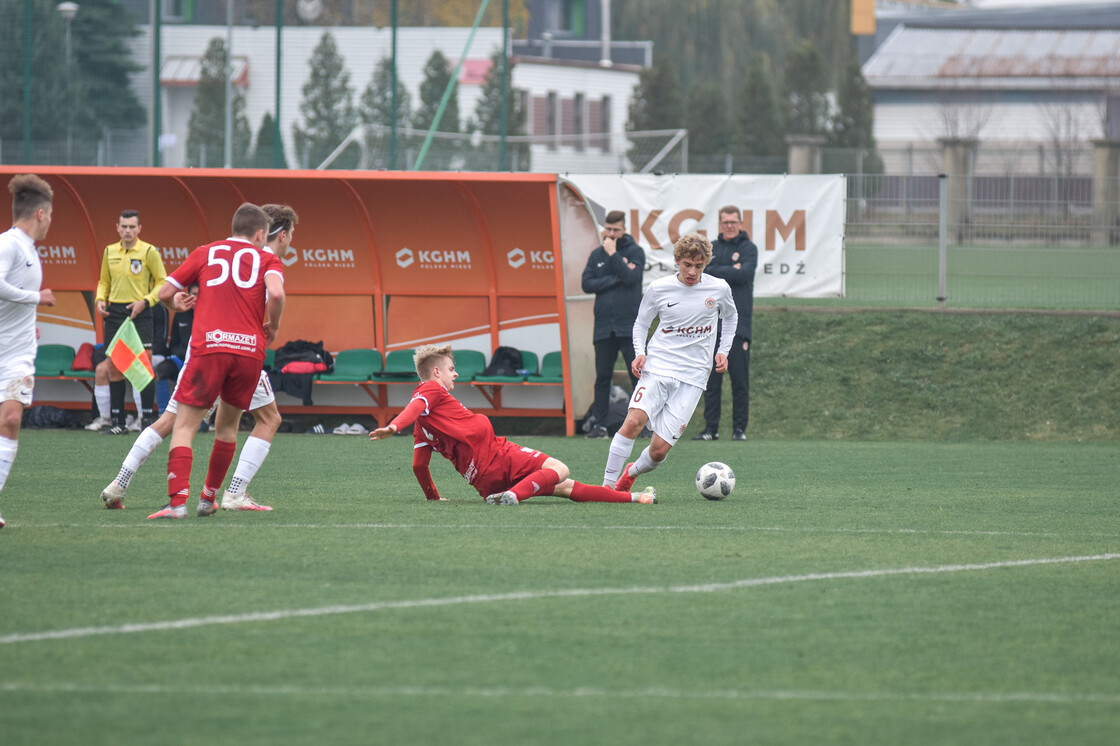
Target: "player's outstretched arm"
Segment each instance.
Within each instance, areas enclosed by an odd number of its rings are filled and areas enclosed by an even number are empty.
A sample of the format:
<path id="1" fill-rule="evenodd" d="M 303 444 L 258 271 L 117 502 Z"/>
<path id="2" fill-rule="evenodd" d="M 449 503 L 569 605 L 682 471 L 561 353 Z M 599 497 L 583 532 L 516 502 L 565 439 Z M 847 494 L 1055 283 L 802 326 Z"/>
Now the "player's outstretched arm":
<path id="1" fill-rule="evenodd" d="M 436 501 L 445 500 L 440 496 L 432 478 L 429 467 L 431 455 L 431 449 L 427 447 L 416 447 L 413 452 L 413 471 L 419 485 L 427 500 Z"/>
<path id="2" fill-rule="evenodd" d="M 370 432 L 369 437 L 370 440 L 377 440 L 389 438 L 396 434 L 397 431 L 395 426 L 391 424 L 384 427 L 377 428 Z"/>

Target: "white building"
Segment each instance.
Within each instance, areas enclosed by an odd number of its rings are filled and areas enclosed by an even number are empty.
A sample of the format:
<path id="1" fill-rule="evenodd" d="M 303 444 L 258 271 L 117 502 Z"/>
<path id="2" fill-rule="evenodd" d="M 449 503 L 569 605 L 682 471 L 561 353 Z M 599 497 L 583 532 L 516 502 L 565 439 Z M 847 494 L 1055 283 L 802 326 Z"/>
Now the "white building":
<path id="1" fill-rule="evenodd" d="M 629 143 L 624 134 L 630 101 L 641 67 L 624 64 L 605 66 L 599 63 L 515 56 L 510 84 L 520 92 L 527 117 L 527 132 L 534 136 L 532 171 L 623 171 Z M 309 61 L 325 30 L 331 32 L 347 68 L 356 106 L 378 63 L 392 54 L 392 31 L 387 28 L 331 27 L 285 27 L 281 37 L 280 102 L 281 133 L 289 166 L 317 168 L 318 163 L 301 164 L 294 147 L 293 126 L 302 122 L 302 89 L 310 74 Z M 212 38 L 227 39 L 225 26 L 163 24 L 160 53 L 161 109 L 161 166 L 185 167 L 188 124 L 194 102 L 202 58 Z M 473 117 L 490 57 L 502 47 L 501 28 L 478 28 L 468 48 L 469 28 L 398 28 L 398 75 L 416 108 L 427 59 L 437 49 L 454 65 L 463 57 L 457 93 L 461 121 Z M 245 98 L 247 118 L 255 138 L 265 112 L 275 115 L 277 75 L 275 27 L 232 27 L 233 81 Z M 132 46 L 134 61 L 150 71 L 152 51 L 149 26 L 142 26 Z M 150 72 L 136 76 L 134 84 L 142 103 L 150 108 L 152 96 Z M 221 154 L 214 154 L 208 165 L 221 166 Z"/>

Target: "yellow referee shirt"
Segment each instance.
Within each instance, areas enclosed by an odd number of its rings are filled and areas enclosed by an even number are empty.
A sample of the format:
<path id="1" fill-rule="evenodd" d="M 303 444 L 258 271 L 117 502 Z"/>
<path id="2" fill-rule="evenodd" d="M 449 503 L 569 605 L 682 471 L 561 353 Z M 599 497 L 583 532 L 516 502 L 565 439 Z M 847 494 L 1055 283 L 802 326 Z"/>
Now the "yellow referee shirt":
<path id="1" fill-rule="evenodd" d="M 167 276 L 159 250 L 150 244 L 138 239 L 131 249 L 125 250 L 119 241 L 105 248 L 95 300 L 105 300 L 111 303 L 131 303 L 145 298 L 150 308 L 158 302 L 158 293 Z"/>

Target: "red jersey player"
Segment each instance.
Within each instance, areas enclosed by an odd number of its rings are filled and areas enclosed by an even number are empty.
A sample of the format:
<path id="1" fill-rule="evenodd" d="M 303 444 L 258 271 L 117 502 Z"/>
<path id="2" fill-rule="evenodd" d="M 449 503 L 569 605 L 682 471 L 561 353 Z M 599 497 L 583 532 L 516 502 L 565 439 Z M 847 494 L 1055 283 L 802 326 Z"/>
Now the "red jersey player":
<path id="1" fill-rule="evenodd" d="M 185 518 L 189 490 L 193 437 L 211 404 L 220 396 L 231 407 L 219 409 L 206 484 L 221 485 L 236 449 L 237 428 L 242 410 L 248 409 L 262 369 L 266 347 L 274 340 L 285 301 L 282 264 L 274 254 L 263 250 L 270 222 L 262 208 L 245 202 L 233 216 L 231 237 L 197 248 L 179 268 L 168 277 L 159 294 L 161 302 L 179 311 L 195 307 L 190 358 L 181 372 L 176 395 L 178 410 L 172 434 L 168 462 L 169 505 L 148 518 Z M 197 515 L 205 516 L 217 511 L 212 497 L 201 496 Z M 195 283 L 200 284 L 197 299 L 191 299 L 184 289 Z"/>
<path id="2" fill-rule="evenodd" d="M 450 394 L 457 378 L 451 346 L 426 345 L 417 349 L 414 358 L 416 369 L 421 381 L 408 405 L 387 425 L 370 432 L 370 440 L 389 438 L 403 428 L 416 422 L 413 470 L 427 500 L 441 500 L 430 473 L 429 464 L 433 450 L 447 458 L 489 504 L 515 505 L 535 495 L 553 495 L 579 502 L 656 503 L 655 493 L 651 486 L 641 493 L 617 491 L 607 487 L 582 484 L 569 478 L 569 468 L 557 459 L 527 447 L 520 446 L 496 435 L 488 417 L 472 412 Z"/>

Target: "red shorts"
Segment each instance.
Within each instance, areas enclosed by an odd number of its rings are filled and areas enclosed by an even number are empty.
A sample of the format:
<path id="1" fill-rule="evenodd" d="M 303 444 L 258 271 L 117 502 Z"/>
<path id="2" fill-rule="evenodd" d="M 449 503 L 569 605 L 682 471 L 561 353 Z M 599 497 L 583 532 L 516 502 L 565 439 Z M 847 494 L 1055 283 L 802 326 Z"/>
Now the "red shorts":
<path id="1" fill-rule="evenodd" d="M 490 463 L 479 475 L 473 486 L 483 497 L 509 490 L 515 484 L 534 472 L 540 469 L 549 456 L 539 451 L 507 441 L 502 443 L 494 449 Z"/>
<path id="2" fill-rule="evenodd" d="M 264 362 L 254 357 L 222 352 L 215 353 L 192 355 L 180 373 L 175 398 L 180 403 L 204 409 L 209 408 L 219 396 L 228 404 L 243 410 L 249 409 Z"/>

